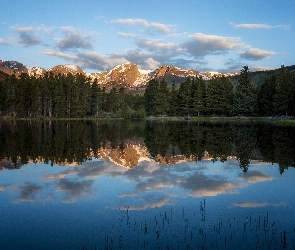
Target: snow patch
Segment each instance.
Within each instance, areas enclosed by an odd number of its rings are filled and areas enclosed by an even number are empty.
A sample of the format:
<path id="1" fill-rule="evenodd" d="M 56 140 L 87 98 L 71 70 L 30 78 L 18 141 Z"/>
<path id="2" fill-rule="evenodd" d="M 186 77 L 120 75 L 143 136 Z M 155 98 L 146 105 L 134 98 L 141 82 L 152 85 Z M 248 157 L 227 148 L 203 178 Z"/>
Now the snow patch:
<path id="1" fill-rule="evenodd" d="M 154 70 L 146 70 L 138 69 L 139 73 L 142 74 L 148 75 Z"/>
<path id="2" fill-rule="evenodd" d="M 67 64 L 63 66 L 65 66 L 65 67 L 74 71 L 77 71 L 78 70 L 78 66 L 77 65 Z"/>

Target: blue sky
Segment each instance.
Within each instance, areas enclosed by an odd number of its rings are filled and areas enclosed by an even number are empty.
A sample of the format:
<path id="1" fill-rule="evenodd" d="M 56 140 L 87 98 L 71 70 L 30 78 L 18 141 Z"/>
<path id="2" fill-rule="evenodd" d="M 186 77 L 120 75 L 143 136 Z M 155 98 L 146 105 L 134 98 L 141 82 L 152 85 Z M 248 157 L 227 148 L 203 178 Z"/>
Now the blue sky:
<path id="1" fill-rule="evenodd" d="M 138 64 L 141 69 L 152 69 L 162 65 L 172 65 L 184 68 L 202 71 L 239 72 L 244 65 L 248 65 L 251 71 L 279 68 L 283 64 L 287 66 L 295 64 L 294 56 L 295 52 L 294 40 L 295 36 L 295 2 L 290 0 L 250 0 L 246 1 L 236 0 L 190 0 L 180 1 L 166 0 L 150 1 L 132 0 L 127 1 L 117 0 L 102 1 L 98 0 L 81 1 L 67 0 L 21 1 L 2 1 L 0 11 L 0 60 L 15 60 L 29 66 L 38 66 L 48 69 L 59 64 L 77 64 L 87 72 L 97 72 L 107 70 L 119 64 L 130 62 Z"/>

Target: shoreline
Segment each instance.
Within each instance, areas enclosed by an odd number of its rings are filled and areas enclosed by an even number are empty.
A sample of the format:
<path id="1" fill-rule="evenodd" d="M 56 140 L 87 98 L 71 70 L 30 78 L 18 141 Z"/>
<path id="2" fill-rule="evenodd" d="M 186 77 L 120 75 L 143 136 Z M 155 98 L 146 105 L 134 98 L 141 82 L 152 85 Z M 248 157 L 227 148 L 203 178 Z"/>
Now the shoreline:
<path id="1" fill-rule="evenodd" d="M 152 116 L 146 117 L 142 119 L 127 119 L 120 117 L 93 117 L 75 118 L 59 117 L 61 118 L 53 117 L 23 118 L 18 118 L 3 116 L 2 118 L 0 115 L 0 122 L 7 121 L 163 121 L 161 122 L 167 121 L 176 122 L 181 121 L 181 122 L 185 121 L 190 122 L 230 122 L 234 123 L 238 122 L 269 123 L 280 126 L 295 126 L 295 119 L 279 119 L 277 120 L 272 117 L 246 117 L 242 116 L 236 117 L 203 117 L 205 116 L 199 117 L 191 117 L 193 116 L 185 117 L 181 117 L 159 116 Z"/>

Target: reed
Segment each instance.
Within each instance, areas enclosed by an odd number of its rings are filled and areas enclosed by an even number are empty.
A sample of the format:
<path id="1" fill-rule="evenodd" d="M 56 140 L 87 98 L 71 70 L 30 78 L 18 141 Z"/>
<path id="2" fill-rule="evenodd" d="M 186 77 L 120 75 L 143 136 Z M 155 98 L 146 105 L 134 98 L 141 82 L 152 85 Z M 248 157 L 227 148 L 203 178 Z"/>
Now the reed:
<path id="1" fill-rule="evenodd" d="M 278 221 L 271 221 L 270 216 L 268 212 L 256 215 L 251 214 L 247 215 L 243 218 L 228 218 L 220 216 L 219 220 L 212 223 L 208 214 L 206 216 L 206 204 L 204 199 L 200 204 L 199 208 L 193 211 L 182 208 L 172 208 L 168 211 L 159 208 L 151 209 L 148 215 L 138 211 L 130 210 L 128 206 L 124 209 L 118 209 L 118 219 L 114 225 L 106 225 L 98 236 L 96 246 L 100 245 L 99 249 L 275 249 L 294 249 L 295 245 L 295 228 L 287 228 Z M 83 246 L 83 249 L 94 249 Z"/>

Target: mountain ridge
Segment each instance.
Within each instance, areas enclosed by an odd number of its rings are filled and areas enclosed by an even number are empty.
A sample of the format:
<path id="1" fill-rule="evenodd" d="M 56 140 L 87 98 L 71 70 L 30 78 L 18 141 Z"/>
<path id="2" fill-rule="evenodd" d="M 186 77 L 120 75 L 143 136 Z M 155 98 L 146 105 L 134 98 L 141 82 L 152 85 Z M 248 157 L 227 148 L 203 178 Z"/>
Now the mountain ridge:
<path id="1" fill-rule="evenodd" d="M 23 73 L 33 76 L 39 77 L 44 76 L 47 72 L 51 72 L 55 75 L 62 74 L 66 74 L 70 73 L 74 75 L 79 74 L 89 77 L 92 82 L 95 82 L 103 86 L 121 86 L 131 88 L 144 88 L 149 81 L 154 79 L 160 81 L 164 79 L 169 84 L 175 83 L 179 84 L 188 78 L 201 77 L 205 80 L 209 80 L 214 76 L 223 76 L 230 77 L 231 81 L 235 86 L 239 75 L 238 73 L 229 73 L 225 74 L 217 72 L 201 72 L 197 70 L 187 69 L 169 65 L 163 65 L 155 69 L 145 70 L 140 69 L 135 63 L 127 63 L 115 66 L 109 70 L 101 72 L 87 73 L 78 65 L 71 64 L 57 65 L 47 70 L 41 67 L 30 67 L 16 61 L 8 61 L 0 60 L 0 78 L 4 78 L 6 74 L 9 75 L 15 74 L 18 78 Z M 265 77 L 276 73 L 279 68 L 278 69 L 274 69 L 262 71 L 257 71 L 251 72 L 254 85 L 259 85 Z M 287 66 L 291 71 L 295 71 L 295 65 Z"/>
<path id="2" fill-rule="evenodd" d="M 109 70 L 101 72 L 87 73 L 80 67 L 77 65 L 71 64 L 57 65 L 47 70 L 41 67 L 30 67 L 16 61 L 6 61 L 0 60 L 0 71 L 10 75 L 14 74 L 18 77 L 23 73 L 33 76 L 39 77 L 44 76 L 47 72 L 51 72 L 54 74 L 66 74 L 70 73 L 74 75 L 77 74 L 81 74 L 90 77 L 91 81 L 96 82 L 99 84 L 104 85 L 115 83 L 129 87 L 138 87 L 145 86 L 150 80 L 155 79 L 160 81 L 164 79 L 170 84 L 173 82 L 180 83 L 189 77 L 203 77 L 203 79 L 208 80 L 214 75 L 226 75 L 228 76 L 236 74 L 223 74 L 216 72 L 206 72 L 202 73 L 196 70 L 190 69 L 191 70 L 169 65 L 163 65 L 155 69 L 145 70 L 139 69 L 137 65 L 133 63 L 127 63 L 115 66 Z"/>

